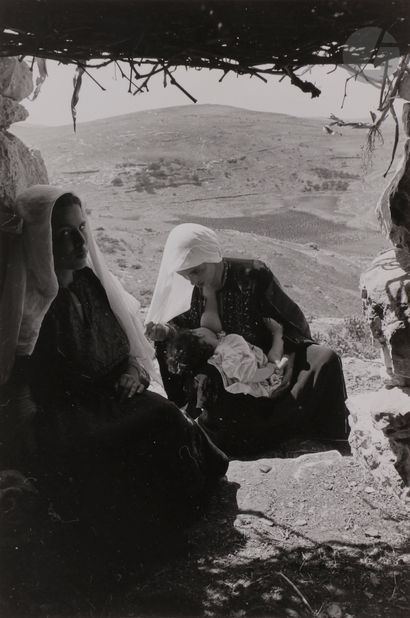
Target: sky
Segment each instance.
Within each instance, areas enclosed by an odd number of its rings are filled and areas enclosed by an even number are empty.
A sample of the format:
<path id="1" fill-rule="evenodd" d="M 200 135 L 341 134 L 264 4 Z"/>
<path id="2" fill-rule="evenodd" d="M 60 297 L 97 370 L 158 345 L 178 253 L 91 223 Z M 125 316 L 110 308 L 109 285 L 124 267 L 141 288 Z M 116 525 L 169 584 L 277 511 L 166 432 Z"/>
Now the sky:
<path id="1" fill-rule="evenodd" d="M 219 83 L 222 72 L 217 70 L 197 70 L 181 68 L 174 74 L 179 83 L 202 104 L 212 104 L 229 105 L 253 110 L 282 113 L 303 117 L 317 117 L 328 118 L 330 112 L 344 119 L 369 119 L 369 110 L 376 111 L 378 102 L 378 89 L 353 79 L 347 84 L 347 96 L 342 109 L 346 79 L 350 74 L 342 68 L 333 71 L 332 67 L 317 66 L 301 78 L 312 81 L 323 93 L 314 99 L 291 84 L 289 78 L 268 77 L 267 85 L 256 77 L 228 75 Z M 157 76 L 150 81 L 148 93 L 133 95 L 128 93 L 128 83 L 112 65 L 92 72 L 96 80 L 104 87 L 104 92 L 89 76 L 84 75 L 77 110 L 77 123 L 149 109 L 192 104 L 191 100 L 176 87 L 169 84 L 164 89 L 162 77 Z M 26 123 L 55 126 L 72 123 L 70 106 L 75 68 L 73 65 L 60 65 L 54 61 L 47 61 L 48 76 L 37 99 L 33 102 L 27 99 L 23 103 L 30 115 Z"/>

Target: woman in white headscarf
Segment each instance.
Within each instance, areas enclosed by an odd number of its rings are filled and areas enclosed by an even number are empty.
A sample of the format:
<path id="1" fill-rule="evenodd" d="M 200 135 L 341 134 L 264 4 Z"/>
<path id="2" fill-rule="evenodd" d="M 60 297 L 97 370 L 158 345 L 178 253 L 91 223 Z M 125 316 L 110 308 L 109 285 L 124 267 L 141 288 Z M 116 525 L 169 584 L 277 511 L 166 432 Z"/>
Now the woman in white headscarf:
<path id="1" fill-rule="evenodd" d="M 179 376 L 170 374 L 166 357 L 177 352 L 172 349 L 172 339 L 176 329 L 206 327 L 217 333 L 235 333 L 245 338 L 248 343 L 259 347 L 273 360 L 273 337 L 267 325 L 271 318 L 282 326 L 286 361 L 281 384 L 269 399 L 229 393 L 221 386 L 220 376 L 208 364 L 200 373 L 207 376 L 208 400 L 199 415 L 199 423 L 205 428 L 216 444 L 229 454 L 239 455 L 257 452 L 273 446 L 283 439 L 299 435 L 330 439 L 345 439 L 348 433 L 345 384 L 339 357 L 329 348 L 314 343 L 306 319 L 298 305 L 286 294 L 268 267 L 260 260 L 225 258 L 215 232 L 205 226 L 194 224 L 182 224 L 175 227 L 170 233 L 165 246 L 158 277 L 146 322 L 148 336 L 155 341 L 164 385 L 170 399 L 181 405 L 188 403 L 188 410 L 195 404 L 189 401 L 193 389 Z"/>
<path id="2" fill-rule="evenodd" d="M 19 195 L 13 212 L 4 213 L 0 222 L 0 249 L 3 260 L 0 275 L 0 338 L 2 343 L 0 355 L 0 383 L 2 387 L 2 420 L 7 436 L 0 453 L 2 467 L 15 467 L 38 478 L 40 487 L 64 518 L 82 516 L 112 538 L 121 538 L 128 545 L 130 530 L 143 542 L 148 529 L 157 531 L 179 518 L 181 510 L 196 502 L 209 481 L 226 473 L 227 460 L 202 431 L 173 404 L 152 389 L 161 390 L 160 378 L 155 369 L 153 348 L 145 338 L 139 316 L 139 304 L 108 270 L 94 240 L 81 202 L 76 195 L 56 187 L 37 185 Z"/>

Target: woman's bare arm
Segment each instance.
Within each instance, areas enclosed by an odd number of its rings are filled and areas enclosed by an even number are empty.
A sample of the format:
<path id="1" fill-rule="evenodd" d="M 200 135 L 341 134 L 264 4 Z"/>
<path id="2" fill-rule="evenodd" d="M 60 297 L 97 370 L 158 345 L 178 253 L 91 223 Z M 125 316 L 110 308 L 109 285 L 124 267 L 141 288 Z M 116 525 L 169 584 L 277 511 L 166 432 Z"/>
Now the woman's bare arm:
<path id="1" fill-rule="evenodd" d="M 270 349 L 267 355 L 270 362 L 275 363 L 279 363 L 282 359 L 284 351 L 283 328 L 281 324 L 272 318 L 264 318 L 264 322 L 268 329 L 272 334 L 272 344 Z"/>

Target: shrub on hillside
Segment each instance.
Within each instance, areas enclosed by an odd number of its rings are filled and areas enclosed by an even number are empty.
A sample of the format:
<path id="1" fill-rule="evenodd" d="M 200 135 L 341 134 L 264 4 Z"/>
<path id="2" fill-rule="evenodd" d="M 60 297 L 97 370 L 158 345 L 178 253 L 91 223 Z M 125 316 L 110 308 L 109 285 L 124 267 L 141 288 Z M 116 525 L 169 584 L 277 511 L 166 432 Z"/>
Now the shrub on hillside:
<path id="1" fill-rule="evenodd" d="M 353 316 L 345 318 L 340 326 L 333 326 L 326 332 L 314 332 L 312 335 L 316 342 L 330 347 L 342 356 L 353 356 L 368 359 L 374 359 L 379 358 L 380 352 L 379 348 L 373 342 L 369 325 L 363 317 L 359 316 Z"/>

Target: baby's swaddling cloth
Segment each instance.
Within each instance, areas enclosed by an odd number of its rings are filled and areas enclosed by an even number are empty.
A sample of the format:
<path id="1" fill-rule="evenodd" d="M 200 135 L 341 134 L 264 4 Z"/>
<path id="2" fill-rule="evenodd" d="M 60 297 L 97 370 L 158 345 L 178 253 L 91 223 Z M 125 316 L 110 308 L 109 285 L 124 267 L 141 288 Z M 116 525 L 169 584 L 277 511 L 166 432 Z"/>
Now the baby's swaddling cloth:
<path id="1" fill-rule="evenodd" d="M 220 336 L 220 342 L 208 362 L 217 368 L 222 378 L 225 389 L 230 392 L 235 394 L 239 393 L 251 395 L 255 397 L 269 397 L 276 388 L 282 383 L 283 369 L 279 369 L 274 363 L 270 363 L 265 353 L 259 347 L 249 344 L 242 336 L 235 334 L 229 334 Z"/>

